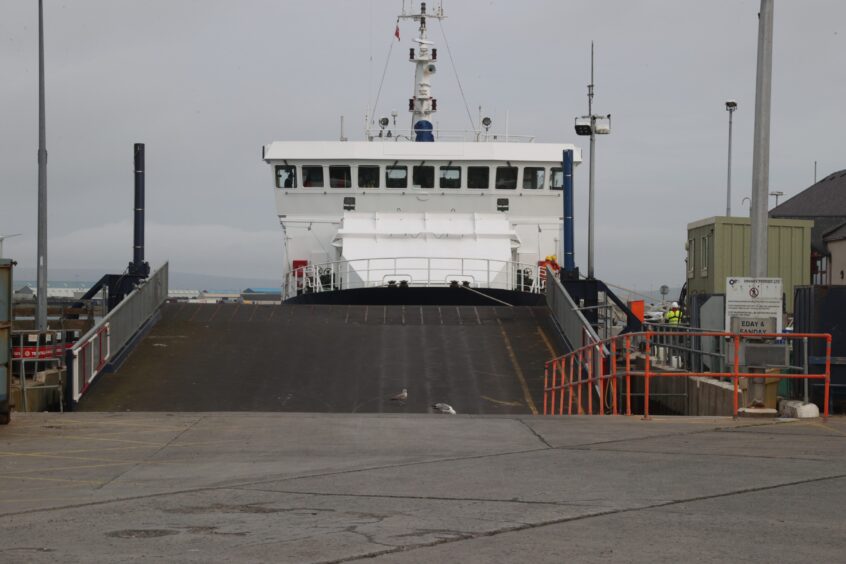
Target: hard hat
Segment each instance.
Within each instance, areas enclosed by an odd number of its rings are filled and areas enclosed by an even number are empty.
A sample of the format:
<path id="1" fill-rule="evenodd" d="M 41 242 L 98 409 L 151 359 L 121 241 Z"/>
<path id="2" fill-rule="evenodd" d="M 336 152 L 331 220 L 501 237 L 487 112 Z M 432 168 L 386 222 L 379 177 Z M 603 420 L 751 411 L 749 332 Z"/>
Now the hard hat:
<path id="1" fill-rule="evenodd" d="M 671 307 L 674 308 L 678 308 L 679 306 L 677 302 L 672 302 Z"/>

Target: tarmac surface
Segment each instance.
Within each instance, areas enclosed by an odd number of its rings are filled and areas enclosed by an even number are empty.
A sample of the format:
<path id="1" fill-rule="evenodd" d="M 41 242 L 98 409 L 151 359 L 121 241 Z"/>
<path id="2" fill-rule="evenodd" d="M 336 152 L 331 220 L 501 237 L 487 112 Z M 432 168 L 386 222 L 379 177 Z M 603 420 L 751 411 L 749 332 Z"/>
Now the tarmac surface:
<path id="1" fill-rule="evenodd" d="M 763 562 L 843 562 L 846 543 L 846 419 L 786 421 L 715 418 L 560 417 L 393 414 L 195 413 L 15 413 L 11 424 L 0 428 L 0 562 L 391 562 Z"/>
<path id="2" fill-rule="evenodd" d="M 451 404 L 460 413 L 489 414 L 532 414 L 542 405 L 544 362 L 565 351 L 546 306 L 354 306 L 326 305 L 164 304 L 161 317 L 114 373 L 103 373 L 83 397 L 77 409 L 84 411 L 266 411 L 358 413 L 428 413 L 435 402 Z M 390 400 L 406 387 L 409 399 L 403 403 Z"/>

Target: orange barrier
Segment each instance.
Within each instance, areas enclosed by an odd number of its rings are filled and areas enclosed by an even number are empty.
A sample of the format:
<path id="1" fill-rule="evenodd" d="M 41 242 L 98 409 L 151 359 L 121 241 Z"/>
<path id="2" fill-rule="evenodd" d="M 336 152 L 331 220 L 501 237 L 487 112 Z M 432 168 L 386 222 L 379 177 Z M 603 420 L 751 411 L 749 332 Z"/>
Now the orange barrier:
<path id="1" fill-rule="evenodd" d="M 652 367 L 652 338 L 658 335 L 662 337 L 683 337 L 692 335 L 686 332 L 647 332 L 620 335 L 601 341 L 591 342 L 569 353 L 545 362 L 543 415 L 563 415 L 566 395 L 567 415 L 573 415 L 574 394 L 577 414 L 584 414 L 582 399 L 582 387 L 587 386 L 587 414 L 593 415 L 593 385 L 597 386 L 599 398 L 597 413 L 603 416 L 607 411 L 618 416 L 618 343 L 622 341 L 625 354 L 625 377 L 626 415 L 631 415 L 631 376 L 642 376 L 644 380 L 644 419 L 649 419 L 650 380 L 656 377 L 692 377 L 731 378 L 733 382 L 733 413 L 737 418 L 738 412 L 739 378 L 750 378 L 824 379 L 824 397 L 823 418 L 828 419 L 829 409 L 832 339 L 831 334 L 801 333 L 744 334 L 723 332 L 696 332 L 695 337 L 720 337 L 733 340 L 733 363 L 732 372 L 653 372 Z M 826 339 L 825 373 L 820 374 L 752 373 L 740 372 L 739 365 L 740 344 L 742 339 L 749 340 L 772 339 Z M 643 338 L 645 353 L 645 371 L 631 371 L 632 343 L 633 338 Z M 611 390 L 611 401 L 607 403 L 606 388 Z M 609 370 L 604 374 L 604 363 L 608 360 Z"/>

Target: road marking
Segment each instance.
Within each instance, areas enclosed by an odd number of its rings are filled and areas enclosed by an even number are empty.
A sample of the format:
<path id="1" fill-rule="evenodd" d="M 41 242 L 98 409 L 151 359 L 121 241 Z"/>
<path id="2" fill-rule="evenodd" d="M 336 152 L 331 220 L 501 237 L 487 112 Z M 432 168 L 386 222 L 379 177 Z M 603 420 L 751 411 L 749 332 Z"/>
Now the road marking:
<path id="1" fill-rule="evenodd" d="M 0 474 L 0 479 L 5 478 L 38 481 L 43 481 L 67 483 L 71 483 L 94 484 L 99 485 L 103 483 L 102 481 L 92 480 L 79 480 L 69 479 L 49 478 L 28 476 Z"/>
<path id="2" fill-rule="evenodd" d="M 820 422 L 812 421 L 804 422 L 799 424 L 817 427 L 828 430 L 841 435 L 846 435 L 846 433 L 840 430 Z"/>
<path id="3" fill-rule="evenodd" d="M 108 458 L 74 456 L 70 456 L 55 454 L 18 452 L 6 451 L 0 451 L 0 456 L 5 457 L 30 458 L 47 459 L 74 460 L 89 462 L 104 462 L 108 465 L 117 464 L 143 464 L 150 463 L 166 465 L 182 463 L 184 461 L 159 461 L 137 460 L 125 460 L 125 461 Z M 44 471 L 49 471 L 53 468 L 45 468 Z"/>
<path id="4" fill-rule="evenodd" d="M 218 304 L 211 316 L 206 322 L 206 323 L 210 323 L 215 317 L 218 313 L 222 307 L 222 304 Z"/>
<path id="5" fill-rule="evenodd" d="M 196 417 L 188 417 L 189 420 L 183 423 L 174 422 L 174 424 L 163 425 L 138 422 L 122 422 L 110 420 L 104 421 L 93 421 L 81 419 L 62 419 L 60 425 L 64 427 L 67 423 L 74 423 L 86 426 L 107 426 L 111 428 L 118 427 L 127 427 L 133 429 L 138 428 L 165 431 L 181 431 L 190 426 L 200 419 Z"/>
<path id="6" fill-rule="evenodd" d="M 533 415 L 537 415 L 538 411 L 533 401 L 522 370 L 518 363 L 514 352 L 504 327 L 498 317 L 497 322 L 500 328 L 501 333 L 511 361 L 523 391 L 524 398 Z"/>
<path id="7" fill-rule="evenodd" d="M 559 356 L 555 350 L 549 339 L 543 330 L 539 325 L 536 330 L 554 359 Z"/>
<path id="8" fill-rule="evenodd" d="M 483 395 L 482 394 L 481 398 L 496 404 L 508 406 L 521 406 L 524 404 L 519 401 L 511 401 L 499 400 Z"/>
<path id="9" fill-rule="evenodd" d="M 12 499 L 6 498 L 0 499 L 0 506 L 22 503 L 25 504 L 53 502 L 75 502 L 79 503 L 88 500 L 89 498 L 81 496 L 58 497 L 52 498 L 39 496 L 37 501 L 30 497 L 18 499 Z"/>
<path id="10" fill-rule="evenodd" d="M 132 465 L 145 465 L 170 464 L 170 462 L 142 461 L 125 461 L 118 462 L 95 464 L 81 464 L 69 466 L 47 467 L 43 468 L 19 470 L 12 470 L 5 474 L 7 476 L 17 476 L 21 474 L 30 475 L 37 473 L 44 473 L 73 470 L 77 470 Z M 188 463 L 191 461 L 182 461 L 182 463 Z"/>

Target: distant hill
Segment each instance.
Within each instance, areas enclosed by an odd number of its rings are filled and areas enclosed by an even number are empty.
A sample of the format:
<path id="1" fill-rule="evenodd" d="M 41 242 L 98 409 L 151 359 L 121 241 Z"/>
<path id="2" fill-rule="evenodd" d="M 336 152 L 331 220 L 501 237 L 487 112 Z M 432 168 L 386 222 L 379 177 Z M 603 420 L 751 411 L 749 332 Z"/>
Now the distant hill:
<path id="1" fill-rule="evenodd" d="M 239 292 L 250 287 L 273 288 L 281 286 L 281 280 L 254 278 L 244 278 L 203 274 L 174 272 L 169 272 L 169 289 L 184 289 L 229 292 Z M 73 286 L 88 287 L 101 278 L 104 272 L 87 269 L 57 269 L 49 269 L 49 283 L 60 282 Z M 35 283 L 37 276 L 35 268 L 16 268 L 13 274 L 15 282 L 13 287 L 18 288 L 26 282 Z"/>

